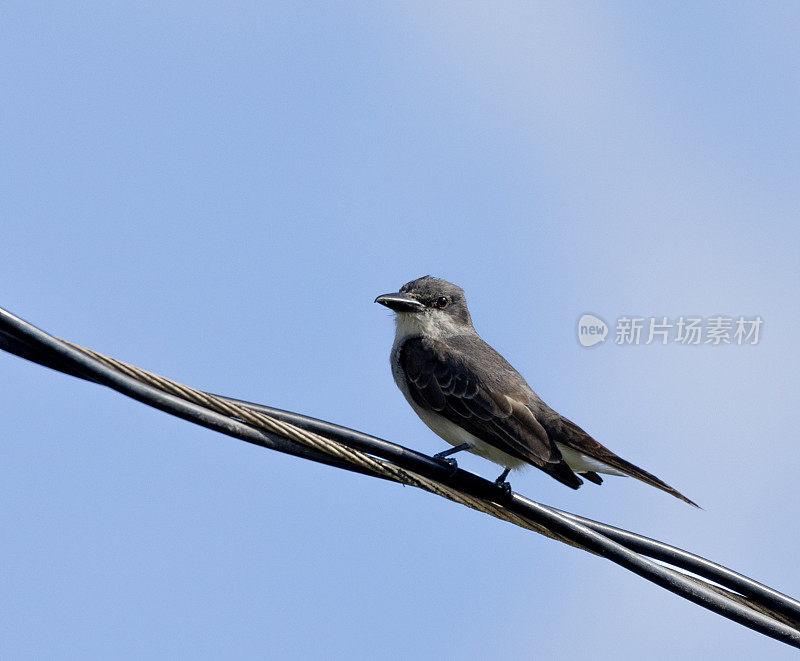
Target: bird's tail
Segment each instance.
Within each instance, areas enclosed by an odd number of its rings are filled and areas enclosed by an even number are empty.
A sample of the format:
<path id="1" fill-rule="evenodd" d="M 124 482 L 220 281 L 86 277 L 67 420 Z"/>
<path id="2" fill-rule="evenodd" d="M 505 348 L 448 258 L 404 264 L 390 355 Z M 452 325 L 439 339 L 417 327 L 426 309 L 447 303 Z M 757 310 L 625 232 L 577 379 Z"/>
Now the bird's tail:
<path id="1" fill-rule="evenodd" d="M 597 461 L 656 488 L 660 489 L 693 506 L 700 508 L 698 504 L 688 498 L 656 476 L 621 458 L 596 441 L 577 425 L 564 417 L 560 417 L 559 423 L 547 429 L 548 433 L 554 432 L 555 440 Z M 596 482 L 587 474 L 582 475 L 591 481 Z"/>

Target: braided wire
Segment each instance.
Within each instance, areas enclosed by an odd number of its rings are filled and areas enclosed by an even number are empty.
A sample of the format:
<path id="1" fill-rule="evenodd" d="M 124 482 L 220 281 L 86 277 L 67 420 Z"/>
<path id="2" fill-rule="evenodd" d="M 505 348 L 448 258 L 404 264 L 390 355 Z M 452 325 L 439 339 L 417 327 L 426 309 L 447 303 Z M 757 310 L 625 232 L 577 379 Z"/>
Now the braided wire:
<path id="1" fill-rule="evenodd" d="M 494 502 L 465 494 L 440 483 L 359 450 L 265 414 L 243 407 L 162 376 L 65 340 L 61 340 L 73 348 L 129 376 L 161 390 L 224 415 L 244 421 L 254 427 L 274 433 L 397 482 L 424 490 L 462 505 L 577 548 L 593 553 L 594 551 L 518 514 L 508 511 Z"/>

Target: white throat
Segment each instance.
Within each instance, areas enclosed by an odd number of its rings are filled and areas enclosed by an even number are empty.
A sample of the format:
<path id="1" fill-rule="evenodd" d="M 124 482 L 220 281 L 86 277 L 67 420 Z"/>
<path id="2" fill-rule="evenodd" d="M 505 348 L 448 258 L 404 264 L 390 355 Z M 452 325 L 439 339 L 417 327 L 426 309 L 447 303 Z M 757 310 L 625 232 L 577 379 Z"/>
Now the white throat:
<path id="1" fill-rule="evenodd" d="M 458 324 L 452 317 L 439 310 L 427 310 L 417 313 L 397 312 L 395 320 L 396 326 L 395 345 L 399 345 L 407 338 L 411 336 L 422 336 L 428 339 L 437 340 L 454 335 L 463 333 L 467 330 L 462 324 Z"/>

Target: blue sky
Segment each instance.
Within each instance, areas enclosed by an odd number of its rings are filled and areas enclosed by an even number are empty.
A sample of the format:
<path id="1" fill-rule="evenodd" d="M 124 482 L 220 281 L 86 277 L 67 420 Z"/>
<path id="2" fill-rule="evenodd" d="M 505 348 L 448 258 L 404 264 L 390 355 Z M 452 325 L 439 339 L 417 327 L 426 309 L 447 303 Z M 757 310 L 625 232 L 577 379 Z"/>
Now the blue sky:
<path id="1" fill-rule="evenodd" d="M 406 406 L 388 371 L 393 321 L 372 299 L 428 272 L 464 286 L 478 331 L 516 366 L 545 400 L 623 456 L 667 480 L 706 508 L 702 512 L 632 480 L 614 479 L 573 492 L 534 470 L 515 477 L 514 487 L 532 498 L 682 545 L 798 597 L 797 376 L 800 366 L 800 188 L 798 8 L 790 3 L 605 3 L 200 3 L 9 3 L 0 10 L 1 144 L 0 305 L 58 335 L 198 387 L 322 417 L 433 453 L 444 446 Z M 424 494 L 264 451 L 165 416 L 103 389 L 0 354 L 2 438 L 0 453 L 0 655 L 10 658 L 338 658 L 789 659 L 793 651 L 675 597 L 611 564 Z M 760 315 L 765 324 L 757 346 L 579 346 L 574 325 L 585 311 L 603 316 Z M 464 457 L 462 466 L 494 478 L 496 468 L 476 457 Z"/>

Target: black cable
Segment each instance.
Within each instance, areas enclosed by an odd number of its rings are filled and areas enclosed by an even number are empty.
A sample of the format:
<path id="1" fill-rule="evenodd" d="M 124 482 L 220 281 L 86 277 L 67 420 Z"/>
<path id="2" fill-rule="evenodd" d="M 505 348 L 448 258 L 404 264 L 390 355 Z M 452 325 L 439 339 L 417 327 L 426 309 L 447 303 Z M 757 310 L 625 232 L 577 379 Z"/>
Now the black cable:
<path id="1" fill-rule="evenodd" d="M 700 556 L 659 541 L 548 506 L 540 505 L 552 511 L 565 516 L 602 534 L 632 550 L 701 576 L 742 594 L 763 605 L 800 622 L 800 602 L 760 583 Z M 440 469 L 441 478 L 446 478 L 451 470 L 429 456 L 391 442 L 349 428 L 296 413 L 215 394 L 219 398 L 269 415 L 308 430 L 333 438 L 345 444 L 394 462 L 401 467 L 417 471 L 424 465 L 431 469 Z M 497 486 L 492 482 L 479 478 L 487 490 L 486 497 L 497 497 Z M 458 480 L 453 480 L 451 486 L 458 486 Z M 522 500 L 529 500 L 516 494 Z"/>
<path id="2" fill-rule="evenodd" d="M 510 511 L 517 513 L 599 554 L 661 586 L 730 619 L 795 647 L 800 647 L 800 628 L 796 625 L 798 602 L 731 570 L 660 542 L 542 505 L 516 494 L 509 497 L 493 483 L 460 469 L 450 474 L 450 469 L 434 459 L 400 446 L 322 421 L 263 407 L 263 411 L 294 417 L 291 421 L 300 426 L 316 425 L 317 434 L 324 427 L 328 436 L 387 460 L 391 454 L 395 463 L 471 495 L 501 503 Z M 268 433 L 163 392 L 106 366 L 101 362 L 49 335 L 0 308 L 0 348 L 55 369 L 105 385 L 158 409 L 249 442 L 331 465 L 353 469 L 316 452 L 276 435 Z M 773 617 L 741 603 L 677 572 L 645 558 L 644 554 L 684 568 L 736 590 L 777 615 Z M 789 620 L 794 626 L 787 625 L 783 620 Z M 637 547 L 642 555 L 632 549 Z"/>
<path id="3" fill-rule="evenodd" d="M 153 407 L 199 425 L 259 446 L 374 477 L 386 478 L 285 438 L 215 412 L 127 377 L 91 358 L 93 364 L 89 370 L 81 370 L 77 365 L 57 356 L 50 356 L 42 351 L 42 345 L 35 345 L 13 336 L 5 329 L 0 328 L 0 349 L 61 372 L 112 388 Z M 123 391 L 114 386 L 114 381 L 120 377 L 125 380 L 129 388 Z M 52 338 L 61 344 L 60 348 L 75 352 L 75 358 L 86 355 Z M 0 325 L 8 321 L 6 310 L 0 309 Z"/>

